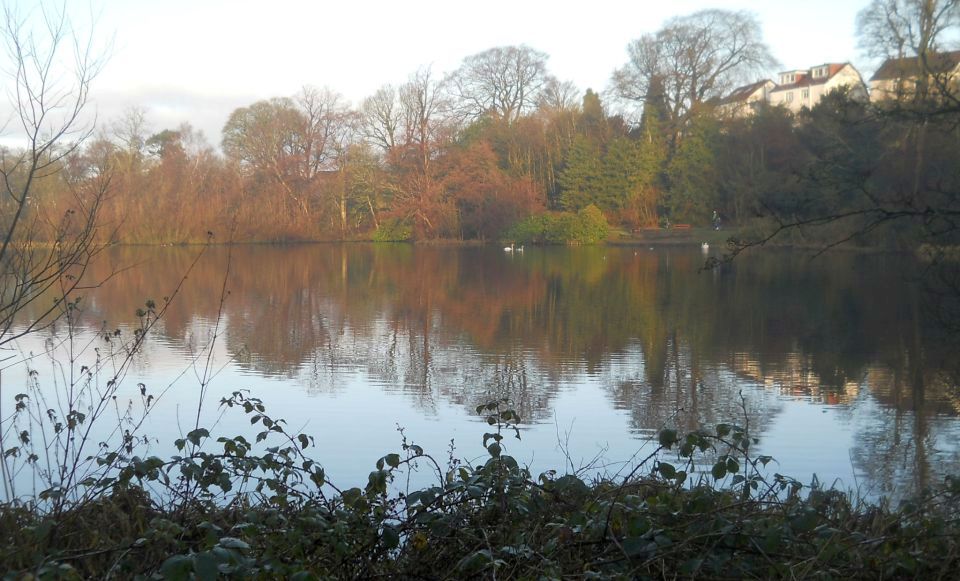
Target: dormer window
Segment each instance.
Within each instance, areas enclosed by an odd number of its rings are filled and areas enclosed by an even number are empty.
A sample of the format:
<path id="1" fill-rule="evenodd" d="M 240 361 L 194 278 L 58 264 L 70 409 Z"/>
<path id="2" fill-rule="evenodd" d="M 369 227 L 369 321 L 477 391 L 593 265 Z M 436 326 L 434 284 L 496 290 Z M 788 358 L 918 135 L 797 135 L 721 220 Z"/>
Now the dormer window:
<path id="1" fill-rule="evenodd" d="M 825 65 L 824 66 L 816 67 L 812 70 L 812 74 L 813 78 L 823 78 L 829 76 L 829 66 Z"/>
<path id="2" fill-rule="evenodd" d="M 791 84 L 795 82 L 796 78 L 796 73 L 785 73 L 781 75 L 781 84 Z"/>

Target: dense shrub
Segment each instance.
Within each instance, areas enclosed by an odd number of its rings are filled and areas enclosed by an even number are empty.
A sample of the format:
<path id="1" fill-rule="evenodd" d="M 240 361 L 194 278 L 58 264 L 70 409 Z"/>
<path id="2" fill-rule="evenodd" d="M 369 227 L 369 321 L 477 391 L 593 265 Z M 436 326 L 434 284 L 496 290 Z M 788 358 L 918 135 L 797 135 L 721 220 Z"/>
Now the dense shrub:
<path id="1" fill-rule="evenodd" d="M 406 222 L 399 219 L 390 219 L 381 223 L 373 235 L 374 242 L 403 242 L 411 240 L 413 236 L 413 228 Z"/>
<path id="2" fill-rule="evenodd" d="M 594 244 L 605 239 L 609 232 L 609 226 L 602 212 L 595 206 L 591 204 L 575 213 L 569 212 L 550 212 L 532 216 L 516 224 L 507 234 L 507 239 L 523 243 L 552 244 Z"/>

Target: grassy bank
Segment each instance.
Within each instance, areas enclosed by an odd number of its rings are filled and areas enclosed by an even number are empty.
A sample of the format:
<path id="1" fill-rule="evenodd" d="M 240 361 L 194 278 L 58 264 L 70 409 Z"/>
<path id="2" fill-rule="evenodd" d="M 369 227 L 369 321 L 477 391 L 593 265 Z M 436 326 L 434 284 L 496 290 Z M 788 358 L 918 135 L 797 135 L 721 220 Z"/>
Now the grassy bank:
<path id="1" fill-rule="evenodd" d="M 176 443 L 180 454 L 169 458 L 105 455 L 98 462 L 108 469 L 74 489 L 55 491 L 2 507 L 0 565 L 11 579 L 42 578 L 288 578 L 299 579 L 391 577 L 433 579 L 464 578 L 530 579 L 575 578 L 947 578 L 955 576 L 960 538 L 957 516 L 960 486 L 950 480 L 940 490 L 894 508 L 859 503 L 842 492 L 807 488 L 792 479 L 764 470 L 771 458 L 750 455 L 752 439 L 745 429 L 728 423 L 686 435 L 665 429 L 629 474 L 596 477 L 548 472 L 534 477 L 507 453 L 520 418 L 497 402 L 480 408 L 492 430 L 482 435 L 487 460 L 471 463 L 450 457 L 440 460 L 408 441 L 375 462 L 365 487 L 338 489 L 309 454 L 315 444 L 308 435 L 288 433 L 282 421 L 269 418 L 259 401 L 237 393 L 222 405 L 244 412 L 260 430 L 253 444 L 242 437 L 216 438 L 200 428 Z M 435 484 L 411 490 L 402 485 L 411 469 L 435 475 Z"/>
<path id="2" fill-rule="evenodd" d="M 642 229 L 629 233 L 625 233 L 619 237 L 609 239 L 607 243 L 615 245 L 662 246 L 686 246 L 699 245 L 706 241 L 711 247 L 722 250 L 727 247 L 727 240 L 732 236 L 737 237 L 737 231 L 728 229 L 716 230 L 709 228 L 689 228 L 685 229 Z"/>

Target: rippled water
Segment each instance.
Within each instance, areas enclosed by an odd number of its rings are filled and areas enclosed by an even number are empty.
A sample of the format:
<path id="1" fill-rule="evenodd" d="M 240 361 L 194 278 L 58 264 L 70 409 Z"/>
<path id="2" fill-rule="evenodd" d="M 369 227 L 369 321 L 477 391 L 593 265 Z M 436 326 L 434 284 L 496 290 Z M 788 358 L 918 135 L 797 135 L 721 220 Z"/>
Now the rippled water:
<path id="1" fill-rule="evenodd" d="M 717 271 L 703 272 L 700 248 L 529 248 L 513 255 L 494 248 L 339 245 L 210 248 L 190 271 L 199 249 L 121 248 L 102 256 L 90 277 L 107 282 L 84 295 L 74 334 L 63 323 L 21 341 L 4 364 L 1 398 L 6 419 L 14 395 L 30 388 L 23 359 L 35 370 L 35 388 L 48 399 L 37 410 L 58 407 L 57 393 L 70 384 L 70 374 L 120 344 L 99 338 L 105 329 L 131 337 L 135 311 L 149 297 L 162 305 L 189 271 L 158 327 L 123 378 L 114 414 L 143 410 L 142 390 L 156 398 L 142 427 L 153 453 L 170 453 L 170 442 L 194 426 L 202 393 L 201 423 L 224 433 L 250 432 L 248 420 L 237 413 L 221 414 L 216 402 L 234 390 L 245 389 L 264 400 L 270 412 L 316 437 L 316 456 L 336 483 L 361 485 L 377 458 L 400 447 L 399 425 L 407 437 L 443 459 L 452 440 L 459 455 L 480 458 L 483 428 L 475 406 L 502 397 L 524 417 L 521 442 L 510 441 L 510 452 L 535 470 L 574 469 L 592 463 L 614 472 L 651 449 L 648 439 L 664 426 L 688 429 L 724 422 L 749 423 L 763 452 L 777 457 L 776 470 L 808 483 L 813 476 L 873 495 L 902 493 L 933 483 L 958 467 L 958 400 L 949 365 L 952 345 L 927 318 L 929 300 L 912 280 L 917 267 L 901 257 L 842 253 L 811 259 L 806 253 L 770 251 L 743 257 Z"/>

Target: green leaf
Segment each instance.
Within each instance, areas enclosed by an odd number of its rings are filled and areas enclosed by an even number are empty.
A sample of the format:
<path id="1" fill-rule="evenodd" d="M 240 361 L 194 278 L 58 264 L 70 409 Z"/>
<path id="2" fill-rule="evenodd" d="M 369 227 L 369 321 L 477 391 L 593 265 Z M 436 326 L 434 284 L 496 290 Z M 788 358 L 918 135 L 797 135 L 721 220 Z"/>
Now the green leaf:
<path id="1" fill-rule="evenodd" d="M 201 438 L 207 438 L 210 436 L 209 431 L 204 428 L 198 428 L 191 431 L 187 434 L 187 440 L 195 445 L 199 445 Z"/>
<path id="2" fill-rule="evenodd" d="M 500 456 L 502 451 L 502 447 L 498 443 L 494 442 L 487 447 L 487 449 L 491 456 L 495 458 Z"/>
<path id="3" fill-rule="evenodd" d="M 676 468 L 672 464 L 664 462 L 660 462 L 658 466 L 658 470 L 662 476 L 668 479 L 674 479 L 677 473 Z"/>
<path id="4" fill-rule="evenodd" d="M 366 505 L 364 500 L 363 493 L 360 489 L 356 487 L 343 491 L 341 497 L 345 505 L 355 509 L 364 509 Z"/>
<path id="5" fill-rule="evenodd" d="M 484 493 L 483 489 L 478 486 L 470 485 L 466 489 L 468 495 L 472 498 L 478 498 L 482 497 Z"/>
<path id="6" fill-rule="evenodd" d="M 624 552 L 630 557 L 634 557 L 648 552 L 648 548 L 651 544 L 649 540 L 638 536 L 634 537 L 629 537 L 623 540 L 622 544 Z"/>
<path id="7" fill-rule="evenodd" d="M 386 491 L 387 472 L 379 469 L 378 470 L 371 472 L 368 477 L 368 484 L 366 488 L 369 493 L 375 493 L 384 494 Z"/>
<path id="8" fill-rule="evenodd" d="M 385 525 L 383 530 L 382 539 L 387 549 L 393 549 L 399 546 L 400 539 L 398 530 L 396 527 L 389 525 Z"/>
<path id="9" fill-rule="evenodd" d="M 166 579 L 188 579 L 192 566 L 191 559 L 185 555 L 175 555 L 166 559 L 162 564 L 160 568 L 161 575 Z"/>
<path id="10" fill-rule="evenodd" d="M 196 578 L 202 581 L 213 581 L 217 579 L 219 574 L 218 569 L 218 564 L 217 560 L 213 554 L 209 552 L 203 552 L 192 556 L 194 557 L 193 568 Z"/>
<path id="11" fill-rule="evenodd" d="M 677 471 L 676 475 L 674 479 L 678 485 L 682 485 L 686 480 L 688 475 L 686 471 Z"/>
<path id="12" fill-rule="evenodd" d="M 231 537 L 222 537 L 219 542 L 218 545 L 224 548 L 230 549 L 245 550 L 250 549 L 250 545 L 242 540 L 237 538 Z"/>
<path id="13" fill-rule="evenodd" d="M 400 456 L 395 453 L 391 453 L 384 457 L 387 465 L 393 468 L 397 468 L 400 463 Z"/>
<path id="14" fill-rule="evenodd" d="M 693 558 L 687 560 L 681 564 L 680 571 L 685 576 L 692 576 L 702 567 L 704 560 L 703 558 Z"/>
<path id="15" fill-rule="evenodd" d="M 719 480 L 725 476 L 727 472 L 726 463 L 722 460 L 715 464 L 712 468 L 711 473 L 714 479 Z"/>
<path id="16" fill-rule="evenodd" d="M 672 445 L 678 441 L 678 436 L 676 430 L 668 429 L 664 429 L 659 432 L 659 444 L 664 447 L 669 449 Z"/>
<path id="17" fill-rule="evenodd" d="M 726 463 L 727 471 L 731 473 L 735 473 L 739 472 L 740 466 L 737 460 L 731 457 L 728 457 Z"/>
<path id="18" fill-rule="evenodd" d="M 456 567 L 458 570 L 468 574 L 477 573 L 487 567 L 493 560 L 490 550 L 483 549 L 467 555 L 458 562 Z"/>

